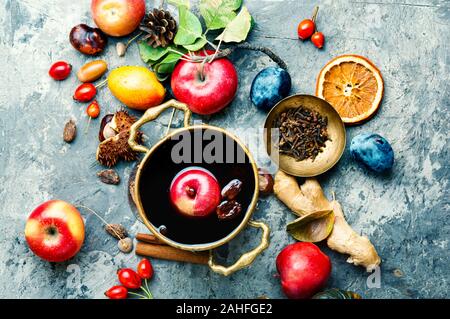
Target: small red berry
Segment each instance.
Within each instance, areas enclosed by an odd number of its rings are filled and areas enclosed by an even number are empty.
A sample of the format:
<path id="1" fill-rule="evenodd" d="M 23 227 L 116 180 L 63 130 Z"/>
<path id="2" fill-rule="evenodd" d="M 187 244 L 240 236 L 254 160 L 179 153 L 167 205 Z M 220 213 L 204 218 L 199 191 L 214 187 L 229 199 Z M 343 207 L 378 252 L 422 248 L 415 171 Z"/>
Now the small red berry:
<path id="1" fill-rule="evenodd" d="M 59 62 L 55 62 L 50 68 L 48 73 L 49 73 L 50 78 L 51 77 L 55 80 L 60 81 L 65 79 L 70 75 L 72 68 L 72 66 L 68 63 L 64 61 L 57 61 Z"/>
<path id="2" fill-rule="evenodd" d="M 139 276 L 143 279 L 151 279 L 154 273 L 153 268 L 149 260 L 145 258 L 138 263 L 137 268 L 137 272 Z"/>
<path id="3" fill-rule="evenodd" d="M 94 119 L 98 117 L 100 113 L 100 107 L 97 101 L 95 99 L 94 101 L 90 103 L 86 110 L 87 115 L 92 118 L 94 118 Z"/>
<path id="4" fill-rule="evenodd" d="M 77 87 L 73 96 L 73 99 L 78 101 L 81 102 L 86 102 L 90 101 L 96 96 L 97 90 L 95 86 L 91 83 L 84 83 Z"/>
<path id="5" fill-rule="evenodd" d="M 310 19 L 305 19 L 299 23 L 297 30 L 298 34 L 298 37 L 303 40 L 305 40 L 311 37 L 315 30 L 315 22 Z"/>
<path id="6" fill-rule="evenodd" d="M 119 286 L 114 286 L 107 290 L 104 294 L 110 299 L 126 299 L 128 294 L 128 291 L 126 287 L 118 285 Z"/>
<path id="7" fill-rule="evenodd" d="M 312 35 L 311 40 L 312 42 L 317 48 L 321 49 L 323 47 L 325 40 L 324 35 L 320 32 L 316 32 Z"/>
<path id="8" fill-rule="evenodd" d="M 125 269 L 121 269 L 117 272 L 120 283 L 127 288 L 132 289 L 137 289 L 141 287 L 141 277 L 133 270 L 129 268 L 123 268 Z"/>

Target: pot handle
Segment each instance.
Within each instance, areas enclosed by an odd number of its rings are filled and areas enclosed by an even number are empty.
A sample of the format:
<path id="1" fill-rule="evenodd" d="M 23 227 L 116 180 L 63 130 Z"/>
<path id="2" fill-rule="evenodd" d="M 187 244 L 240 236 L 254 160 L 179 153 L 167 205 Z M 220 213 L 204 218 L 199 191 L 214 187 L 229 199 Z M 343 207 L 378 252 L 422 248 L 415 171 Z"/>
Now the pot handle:
<path id="1" fill-rule="evenodd" d="M 146 123 L 155 119 L 164 111 L 172 107 L 176 109 L 180 110 L 184 112 L 184 127 L 190 126 L 190 121 L 192 113 L 186 104 L 180 102 L 174 99 L 172 99 L 160 105 L 149 108 L 140 119 L 133 124 L 130 129 L 130 136 L 128 140 L 128 143 L 133 150 L 137 152 L 141 152 L 145 153 L 150 150 L 146 147 L 137 143 L 136 139 L 139 128 Z"/>
<path id="2" fill-rule="evenodd" d="M 232 265 L 228 267 L 223 266 L 215 263 L 212 250 L 211 249 L 208 263 L 209 267 L 215 272 L 227 276 L 235 272 L 252 264 L 257 256 L 263 252 L 269 245 L 270 228 L 264 222 L 251 220 L 247 224 L 253 227 L 262 229 L 262 237 L 261 242 L 256 248 L 249 252 L 245 253 Z"/>

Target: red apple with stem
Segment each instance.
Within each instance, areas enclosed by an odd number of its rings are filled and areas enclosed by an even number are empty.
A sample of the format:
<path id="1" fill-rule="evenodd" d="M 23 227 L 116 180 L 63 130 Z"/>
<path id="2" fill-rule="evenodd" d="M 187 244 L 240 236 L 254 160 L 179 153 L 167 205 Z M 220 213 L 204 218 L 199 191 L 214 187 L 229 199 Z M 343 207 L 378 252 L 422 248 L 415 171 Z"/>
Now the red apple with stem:
<path id="1" fill-rule="evenodd" d="M 278 255 L 276 261 L 276 266 L 280 276 L 282 289 L 288 298 L 295 299 L 302 299 L 311 297 L 325 285 L 331 273 L 331 263 L 329 257 L 322 252 L 317 246 L 312 243 L 306 242 L 299 242 L 286 246 Z"/>
<path id="2" fill-rule="evenodd" d="M 97 26 L 105 33 L 111 36 L 119 37 L 121 36 L 125 36 L 133 32 L 139 25 L 145 14 L 145 0 L 92 0 L 91 5 L 92 16 Z"/>
<path id="3" fill-rule="evenodd" d="M 220 58 L 210 62 L 203 63 L 180 60 L 175 67 L 171 77 L 171 87 L 174 95 L 178 100 L 187 104 L 192 112 L 203 115 L 213 114 L 221 110 L 229 104 L 233 99 L 236 93 L 238 84 L 238 78 L 236 70 L 232 62 L 226 58 Z M 213 55 L 215 51 L 207 50 L 207 55 Z M 202 51 L 195 54 L 201 57 L 205 55 Z M 188 55 L 185 59 L 189 59 Z"/>
<path id="4" fill-rule="evenodd" d="M 25 237 L 30 248 L 36 255 L 45 260 L 52 262 L 61 262 L 72 258 L 80 249 L 83 243 L 85 235 L 84 222 L 79 212 L 75 207 L 68 203 L 60 200 L 52 200 L 43 203 L 33 210 L 26 223 L 25 232 Z"/>
<path id="5" fill-rule="evenodd" d="M 218 182 L 212 173 L 205 169 L 200 167 L 188 167 L 177 174 L 172 181 L 169 192 L 170 200 L 175 209 L 184 216 L 189 217 L 199 218 L 208 216 L 215 211 L 220 202 L 220 187 Z"/>

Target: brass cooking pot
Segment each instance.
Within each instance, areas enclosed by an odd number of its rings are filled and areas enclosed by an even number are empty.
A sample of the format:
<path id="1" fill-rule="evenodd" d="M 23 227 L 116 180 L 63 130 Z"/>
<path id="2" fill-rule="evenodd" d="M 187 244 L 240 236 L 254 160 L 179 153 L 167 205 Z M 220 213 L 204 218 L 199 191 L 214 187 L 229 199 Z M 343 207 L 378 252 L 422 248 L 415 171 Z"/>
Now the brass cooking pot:
<path id="1" fill-rule="evenodd" d="M 140 119 L 132 125 L 128 143 L 134 151 L 146 153 L 138 167 L 135 182 L 136 205 L 140 216 L 147 227 L 157 238 L 166 244 L 180 249 L 194 252 L 199 251 L 210 251 L 208 266 L 214 271 L 226 276 L 252 264 L 255 259 L 269 244 L 270 229 L 264 222 L 251 220 L 252 214 L 256 206 L 259 194 L 257 166 L 247 147 L 234 135 L 221 128 L 204 124 L 190 126 L 191 112 L 187 105 L 175 100 L 171 100 L 158 106 L 148 109 Z M 216 165 L 211 167 L 222 172 L 225 177 L 230 172 L 241 172 L 243 178 L 247 178 L 247 185 L 250 185 L 243 196 L 242 213 L 232 223 L 219 221 L 219 225 L 212 221 L 194 220 L 171 213 L 168 205 L 170 199 L 166 196 L 168 187 L 168 180 L 174 177 L 170 173 L 174 168 L 179 169 L 168 154 L 173 142 L 180 134 L 187 133 L 191 134 L 197 130 L 212 130 L 235 144 L 237 148 L 243 150 L 248 161 L 247 165 L 222 163 L 209 164 L 203 162 L 198 165 L 211 170 L 210 165 Z M 262 229 L 262 238 L 260 244 L 253 250 L 242 255 L 233 265 L 226 267 L 215 263 L 213 256 L 213 249 L 225 244 L 230 241 L 248 225 Z M 164 111 L 171 107 L 184 112 L 184 127 L 175 130 L 163 138 L 150 149 L 137 143 L 136 139 L 139 128 L 146 123 L 155 119 Z M 162 223 L 165 228 L 166 223 L 172 224 L 168 227 L 168 233 L 161 231 Z M 205 241 L 202 237 L 202 227 L 207 237 Z"/>

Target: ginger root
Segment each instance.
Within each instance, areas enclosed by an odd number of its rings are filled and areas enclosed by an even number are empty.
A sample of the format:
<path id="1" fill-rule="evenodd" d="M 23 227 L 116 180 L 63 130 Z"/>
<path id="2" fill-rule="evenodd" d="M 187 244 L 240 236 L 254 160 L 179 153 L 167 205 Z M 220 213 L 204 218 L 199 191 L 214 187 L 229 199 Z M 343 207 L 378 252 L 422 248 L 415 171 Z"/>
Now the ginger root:
<path id="1" fill-rule="evenodd" d="M 295 178 L 279 170 L 275 175 L 274 192 L 278 199 L 284 203 L 289 208 L 298 216 L 303 216 L 319 210 L 333 210 L 335 217 L 335 221 L 332 232 L 327 239 L 327 244 L 329 248 L 338 252 L 349 255 L 347 262 L 365 267 L 367 271 L 371 271 L 382 262 L 369 239 L 365 236 L 361 236 L 354 231 L 345 219 L 341 206 L 336 200 L 330 201 L 326 198 L 320 185 L 316 179 L 312 178 L 308 178 L 303 184 L 299 186 Z"/>

